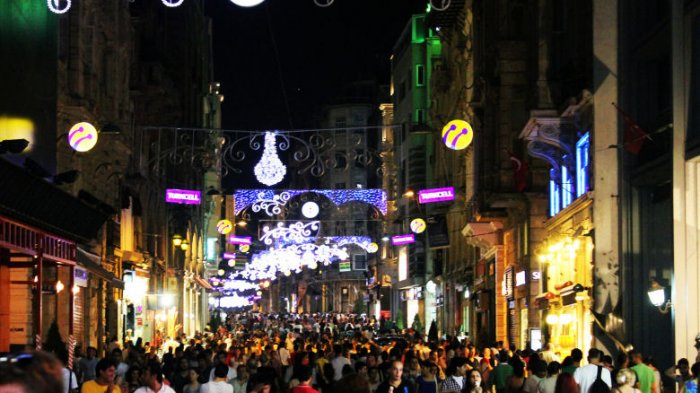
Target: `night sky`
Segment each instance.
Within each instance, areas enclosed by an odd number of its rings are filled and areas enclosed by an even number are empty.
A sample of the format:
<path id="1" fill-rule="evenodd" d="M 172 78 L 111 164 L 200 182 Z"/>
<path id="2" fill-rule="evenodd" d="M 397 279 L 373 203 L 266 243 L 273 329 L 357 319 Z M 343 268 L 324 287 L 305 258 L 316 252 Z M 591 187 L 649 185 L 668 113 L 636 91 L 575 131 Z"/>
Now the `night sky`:
<path id="1" fill-rule="evenodd" d="M 312 0 L 268 0 L 255 8 L 241 8 L 227 0 L 207 0 L 207 12 L 213 19 L 213 47 L 215 62 L 215 78 L 222 83 L 222 91 L 225 97 L 223 108 L 223 128 L 245 130 L 280 129 L 302 129 L 316 126 L 313 119 L 314 111 L 333 97 L 338 97 L 341 86 L 354 80 L 375 78 L 382 84 L 389 83 L 389 58 L 392 48 L 412 14 L 424 12 L 427 0 L 337 0 L 328 8 L 317 7 Z"/>

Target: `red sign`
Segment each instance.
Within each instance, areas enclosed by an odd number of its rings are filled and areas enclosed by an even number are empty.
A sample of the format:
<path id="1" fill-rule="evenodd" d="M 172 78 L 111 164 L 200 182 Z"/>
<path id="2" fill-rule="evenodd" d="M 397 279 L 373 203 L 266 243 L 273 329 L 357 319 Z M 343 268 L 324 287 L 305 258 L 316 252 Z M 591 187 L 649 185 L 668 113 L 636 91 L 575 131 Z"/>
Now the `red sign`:
<path id="1" fill-rule="evenodd" d="M 384 319 L 385 320 L 390 320 L 391 318 L 391 310 L 381 310 L 380 313 L 380 317 Z"/>
<path id="2" fill-rule="evenodd" d="M 136 325 L 139 326 L 143 326 L 143 318 L 141 317 L 137 317 L 136 320 Z"/>

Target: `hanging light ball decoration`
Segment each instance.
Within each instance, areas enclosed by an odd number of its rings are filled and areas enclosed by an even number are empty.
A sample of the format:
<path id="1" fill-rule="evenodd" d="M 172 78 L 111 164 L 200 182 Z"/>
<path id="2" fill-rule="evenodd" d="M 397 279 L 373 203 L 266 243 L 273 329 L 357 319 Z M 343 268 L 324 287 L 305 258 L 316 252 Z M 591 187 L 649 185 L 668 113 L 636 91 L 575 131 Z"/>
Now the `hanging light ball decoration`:
<path id="1" fill-rule="evenodd" d="M 163 4 L 167 7 L 173 8 L 176 7 L 180 6 L 184 1 L 185 0 L 161 0 Z"/>
<path id="2" fill-rule="evenodd" d="M 413 220 L 412 220 L 410 224 L 410 227 L 411 231 L 417 234 L 423 233 L 426 229 L 427 225 L 425 220 L 421 218 L 417 218 Z"/>
<path id="3" fill-rule="evenodd" d="M 47 5 L 50 11 L 57 14 L 63 14 L 67 12 L 71 8 L 72 2 L 71 0 L 47 0 Z"/>
<path id="4" fill-rule="evenodd" d="M 303 217 L 310 218 L 315 218 L 319 213 L 320 209 L 317 203 L 313 202 L 314 201 L 310 201 L 303 204 L 301 212 L 302 211 Z"/>
<path id="5" fill-rule="evenodd" d="M 375 253 L 378 251 L 379 247 L 377 243 L 375 242 L 371 242 L 367 247 L 366 251 L 369 253 Z"/>
<path id="6" fill-rule="evenodd" d="M 231 0 L 232 2 L 233 3 L 241 7 L 253 7 L 258 5 L 264 2 L 264 0 Z"/>
<path id="7" fill-rule="evenodd" d="M 467 148 L 472 142 L 474 135 L 471 125 L 465 121 L 461 120 L 452 120 L 443 127 L 442 132 L 442 142 L 449 148 L 453 150 L 462 150 Z"/>
<path id="8" fill-rule="evenodd" d="M 229 267 L 234 267 L 235 265 L 235 260 L 233 259 L 229 259 L 227 263 Z"/>
<path id="9" fill-rule="evenodd" d="M 68 143 L 76 152 L 86 152 L 92 149 L 96 145 L 98 138 L 97 130 L 93 125 L 87 122 L 80 122 L 71 127 L 68 134 Z"/>
<path id="10" fill-rule="evenodd" d="M 233 223 L 229 220 L 224 219 L 219 221 L 218 222 L 216 226 L 218 232 L 221 234 L 225 235 L 231 232 L 233 228 Z"/>
<path id="11" fill-rule="evenodd" d="M 451 3 L 451 0 L 430 0 L 431 9 L 437 11 L 444 11 L 448 9 Z"/>
<path id="12" fill-rule="evenodd" d="M 254 166 L 254 174 L 259 182 L 268 186 L 271 186 L 281 182 L 286 174 L 286 167 L 279 158 L 275 142 L 275 132 L 266 132 L 264 139 L 264 150 L 260 161 Z"/>
<path id="13" fill-rule="evenodd" d="M 334 0 L 314 0 L 315 5 L 324 8 L 331 6 L 334 2 Z"/>
<path id="14" fill-rule="evenodd" d="M 244 253 L 248 253 L 250 250 L 250 245 L 240 245 L 239 248 L 240 251 Z"/>

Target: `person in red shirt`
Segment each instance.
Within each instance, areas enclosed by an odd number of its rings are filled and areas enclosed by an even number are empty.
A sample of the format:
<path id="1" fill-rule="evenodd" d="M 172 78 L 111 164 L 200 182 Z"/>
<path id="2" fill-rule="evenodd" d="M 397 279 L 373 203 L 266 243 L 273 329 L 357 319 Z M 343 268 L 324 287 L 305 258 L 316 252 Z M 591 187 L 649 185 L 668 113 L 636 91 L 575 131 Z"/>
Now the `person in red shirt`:
<path id="1" fill-rule="evenodd" d="M 297 374 L 296 376 L 300 382 L 300 384 L 291 389 L 290 393 L 319 393 L 317 390 L 310 386 L 310 384 L 312 377 L 312 368 L 306 365 L 302 365 L 297 368 Z"/>

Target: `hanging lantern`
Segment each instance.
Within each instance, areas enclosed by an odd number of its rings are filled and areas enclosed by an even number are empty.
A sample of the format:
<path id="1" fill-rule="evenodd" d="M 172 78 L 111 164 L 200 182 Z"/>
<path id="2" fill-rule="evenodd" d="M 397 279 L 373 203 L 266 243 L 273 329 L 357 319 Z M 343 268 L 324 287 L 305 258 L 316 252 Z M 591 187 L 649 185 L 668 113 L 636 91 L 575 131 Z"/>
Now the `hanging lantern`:
<path id="1" fill-rule="evenodd" d="M 96 145 L 98 138 L 97 130 L 92 124 L 85 122 L 80 122 L 71 127 L 68 134 L 68 140 L 70 147 L 79 152 L 86 152 L 92 149 Z"/>
<path id="2" fill-rule="evenodd" d="M 442 131 L 442 141 L 447 147 L 453 150 L 462 150 L 467 148 L 472 142 L 474 134 L 471 125 L 465 121 L 461 120 L 453 120 L 446 124 Z"/>
<path id="3" fill-rule="evenodd" d="M 233 225 L 231 221 L 225 219 L 218 221 L 218 222 L 216 226 L 218 232 L 221 234 L 225 235 L 231 232 L 233 228 Z"/>
<path id="4" fill-rule="evenodd" d="M 421 218 L 417 218 L 413 220 L 412 220 L 410 224 L 410 227 L 411 231 L 417 234 L 423 233 L 426 230 L 427 226 L 426 221 Z"/>

